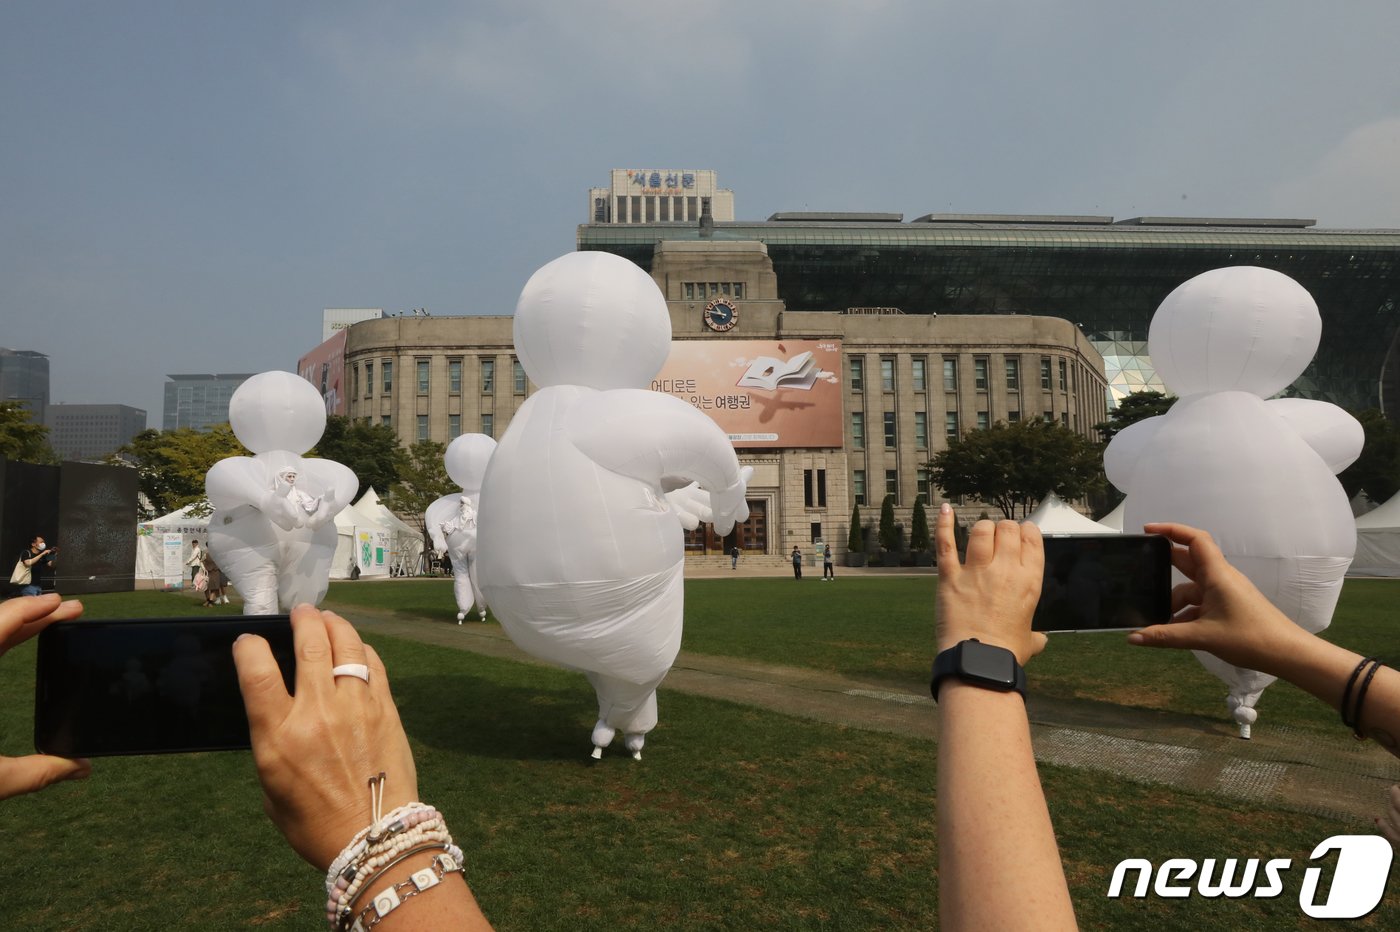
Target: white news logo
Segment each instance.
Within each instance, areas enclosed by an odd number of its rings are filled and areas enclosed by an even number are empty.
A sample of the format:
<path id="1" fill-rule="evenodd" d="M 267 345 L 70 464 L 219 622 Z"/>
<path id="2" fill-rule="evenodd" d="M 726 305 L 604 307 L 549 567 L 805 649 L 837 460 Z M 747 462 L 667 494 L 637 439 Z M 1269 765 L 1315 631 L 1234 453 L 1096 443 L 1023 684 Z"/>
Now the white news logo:
<path id="1" fill-rule="evenodd" d="M 1282 876 L 1293 865 L 1290 859 L 1272 859 L 1262 864 L 1255 858 L 1244 860 L 1242 869 L 1238 859 L 1228 858 L 1217 868 L 1217 861 L 1176 858 L 1164 861 L 1156 868 L 1146 859 L 1126 859 L 1116 866 L 1107 894 L 1110 899 L 1120 897 L 1130 871 L 1137 871 L 1136 883 L 1129 895 L 1138 898 L 1146 897 L 1150 882 L 1153 894 L 1166 898 L 1186 898 L 1195 893 L 1206 898 L 1275 897 L 1284 891 Z M 1337 850 L 1337 861 L 1325 903 L 1315 902 L 1323 867 L 1307 867 L 1299 894 L 1299 907 L 1309 918 L 1348 919 L 1363 917 L 1376 908 L 1384 893 L 1392 861 L 1392 847 L 1386 839 L 1373 835 L 1336 835 L 1325 840 L 1314 849 L 1309 858 L 1314 862 Z"/>

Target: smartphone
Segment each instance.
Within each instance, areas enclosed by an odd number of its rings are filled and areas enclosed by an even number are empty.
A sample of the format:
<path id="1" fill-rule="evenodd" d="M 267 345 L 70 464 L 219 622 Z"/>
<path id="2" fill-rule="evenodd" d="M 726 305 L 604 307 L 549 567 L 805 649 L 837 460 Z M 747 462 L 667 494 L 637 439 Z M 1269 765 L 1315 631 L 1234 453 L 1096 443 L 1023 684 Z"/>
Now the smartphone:
<path id="1" fill-rule="evenodd" d="M 68 757 L 153 754 L 250 748 L 249 729 L 231 652 L 234 639 L 248 631 L 268 640 L 289 692 L 293 690 L 295 667 L 290 621 L 287 615 L 262 616 L 155 618 L 59 622 L 44 629 L 38 637 L 34 744 L 40 752 Z"/>
<path id="2" fill-rule="evenodd" d="M 1045 564 L 1041 595 L 1032 620 L 1032 630 L 1051 632 L 1129 630 L 1170 620 L 1171 578 L 1170 543 L 1159 535 L 1114 534 L 1077 536 L 1053 535 L 1044 536 Z"/>

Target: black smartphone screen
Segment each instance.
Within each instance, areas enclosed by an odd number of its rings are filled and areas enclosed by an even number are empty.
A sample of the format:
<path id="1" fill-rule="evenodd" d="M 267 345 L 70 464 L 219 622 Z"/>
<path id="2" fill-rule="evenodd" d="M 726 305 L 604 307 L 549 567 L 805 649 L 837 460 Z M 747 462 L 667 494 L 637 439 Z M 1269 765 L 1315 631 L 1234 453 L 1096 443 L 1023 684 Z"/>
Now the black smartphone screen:
<path id="1" fill-rule="evenodd" d="M 1155 535 L 1097 535 L 1089 536 L 1045 536 L 1045 564 L 1041 595 L 1033 618 L 1032 629 L 1042 631 L 1111 630 L 1133 629 L 1170 620 L 1171 577 L 1170 544 L 1164 537 Z"/>
<path id="2" fill-rule="evenodd" d="M 286 615 L 214 618 L 204 617 L 59 622 L 39 633 L 36 683 L 35 744 L 40 752 L 75 757 L 244 749 L 250 748 L 248 725 L 231 652 L 233 641 L 245 631 L 267 638 L 290 692 L 293 688 L 295 666 L 290 623 Z"/>

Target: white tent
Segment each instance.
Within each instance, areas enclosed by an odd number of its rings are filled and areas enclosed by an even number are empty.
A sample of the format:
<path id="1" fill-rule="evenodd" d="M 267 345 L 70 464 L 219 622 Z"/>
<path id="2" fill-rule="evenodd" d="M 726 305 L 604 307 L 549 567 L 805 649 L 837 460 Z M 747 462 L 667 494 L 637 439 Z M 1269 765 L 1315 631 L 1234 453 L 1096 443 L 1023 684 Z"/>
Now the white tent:
<path id="1" fill-rule="evenodd" d="M 1046 534 L 1075 535 L 1104 534 L 1119 533 L 1118 529 L 1093 521 L 1066 504 L 1054 494 L 1050 492 L 1026 520 L 1039 526 L 1042 532 Z"/>
<path id="2" fill-rule="evenodd" d="M 421 531 L 398 517 L 383 504 L 374 488 L 370 487 L 354 506 L 357 511 L 388 530 L 391 566 L 399 573 L 417 574 L 419 561 L 423 548 L 423 540 Z"/>
<path id="3" fill-rule="evenodd" d="M 162 588 L 184 588 L 191 574 L 184 562 L 190 558 L 192 540 L 206 540 L 209 516 L 196 514 L 196 510 L 210 510 L 207 502 L 194 503 L 169 514 L 138 524 L 135 572 L 136 580 L 157 580 Z"/>
<path id="4" fill-rule="evenodd" d="M 1349 575 L 1400 577 L 1400 493 L 1381 505 L 1356 519 L 1357 535 L 1357 544 L 1355 556 L 1348 571 Z"/>

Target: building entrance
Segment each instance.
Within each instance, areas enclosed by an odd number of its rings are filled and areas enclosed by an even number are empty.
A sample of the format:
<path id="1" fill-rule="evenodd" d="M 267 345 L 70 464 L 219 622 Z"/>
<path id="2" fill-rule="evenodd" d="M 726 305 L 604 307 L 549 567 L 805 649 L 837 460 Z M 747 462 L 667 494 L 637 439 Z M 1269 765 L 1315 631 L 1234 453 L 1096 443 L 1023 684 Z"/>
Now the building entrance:
<path id="1" fill-rule="evenodd" d="M 742 552 L 767 553 L 767 499 L 748 499 L 747 503 L 750 511 L 748 520 L 736 526 L 730 534 L 722 537 L 716 534 L 712 524 L 702 523 L 695 531 L 685 531 L 685 549 L 688 554 L 727 554 L 736 544 Z"/>

